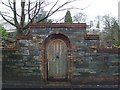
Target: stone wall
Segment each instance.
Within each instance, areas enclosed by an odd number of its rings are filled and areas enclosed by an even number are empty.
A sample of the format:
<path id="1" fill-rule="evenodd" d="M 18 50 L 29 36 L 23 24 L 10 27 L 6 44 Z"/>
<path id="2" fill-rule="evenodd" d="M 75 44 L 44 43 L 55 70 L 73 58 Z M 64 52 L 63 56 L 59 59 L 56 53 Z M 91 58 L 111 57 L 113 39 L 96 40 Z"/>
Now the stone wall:
<path id="1" fill-rule="evenodd" d="M 41 49 L 42 44 L 46 37 L 47 37 L 52 33 L 54 33 L 59 32 L 65 34 L 69 38 L 72 45 L 72 51 L 74 63 L 73 67 L 74 69 L 73 74 L 72 72 L 73 79 L 77 77 L 88 77 L 93 76 L 97 77 L 98 76 L 118 76 L 120 71 L 119 67 L 120 61 L 120 56 L 116 53 L 114 53 L 114 50 L 110 51 L 109 49 L 105 50 L 110 52 L 105 52 L 104 50 L 100 50 L 99 47 L 99 43 L 98 39 L 87 39 L 85 38 L 86 32 L 86 28 L 84 27 L 80 27 L 81 25 L 81 23 L 79 27 L 54 27 L 56 26 L 50 27 L 40 27 L 37 25 L 36 27 L 32 26 L 30 27 L 31 35 L 30 37 L 17 37 L 18 45 L 18 50 L 11 52 L 10 53 L 4 50 L 3 51 L 3 75 L 5 76 L 9 76 L 9 75 L 17 77 L 21 76 L 24 77 L 28 76 L 26 77 L 32 76 L 38 78 L 38 81 L 41 77 L 41 54 L 42 47 Z M 117 48 L 115 51 L 118 50 Z M 30 80 L 33 78 L 29 79 Z"/>

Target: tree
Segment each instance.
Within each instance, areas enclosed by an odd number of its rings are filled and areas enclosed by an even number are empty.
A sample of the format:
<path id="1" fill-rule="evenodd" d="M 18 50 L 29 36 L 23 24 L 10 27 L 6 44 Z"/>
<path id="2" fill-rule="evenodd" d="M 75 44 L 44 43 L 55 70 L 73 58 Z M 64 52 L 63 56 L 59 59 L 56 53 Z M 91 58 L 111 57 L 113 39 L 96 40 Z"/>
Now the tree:
<path id="1" fill-rule="evenodd" d="M 120 32 L 120 27 L 116 19 L 114 22 L 113 20 L 113 24 L 111 26 L 110 31 L 111 39 L 114 40 L 118 40 L 119 38 L 118 39 L 118 35 Z"/>
<path id="2" fill-rule="evenodd" d="M 8 37 L 9 33 L 7 32 L 6 31 L 4 27 L 0 26 L 0 39 L 2 39 L 4 41 L 8 39 Z"/>
<path id="3" fill-rule="evenodd" d="M 98 20 L 96 28 L 100 28 L 100 22 Z"/>
<path id="4" fill-rule="evenodd" d="M 64 22 L 70 24 L 72 23 L 72 19 L 70 11 L 68 10 L 66 13 Z"/>
<path id="5" fill-rule="evenodd" d="M 104 36 L 101 37 L 102 40 L 104 40 L 102 41 L 107 43 L 110 44 L 111 47 L 113 44 L 116 44 L 114 43 L 118 41 L 119 43 L 118 37 L 119 39 L 119 35 L 118 35 L 120 31 L 120 27 L 118 23 L 118 20 L 116 18 L 109 15 L 106 15 L 102 16 L 102 22 L 104 27 L 103 28 L 105 33 Z"/>
<path id="6" fill-rule="evenodd" d="M 29 27 L 29 25 L 33 23 L 37 15 L 39 14 L 40 10 L 44 9 L 44 8 L 50 4 L 51 3 L 47 3 L 43 0 L 37 0 L 33 2 L 31 1 L 33 0 L 28 0 L 28 2 L 25 2 L 25 0 L 21 0 L 21 1 L 20 5 L 21 4 L 20 8 L 16 7 L 18 6 L 16 0 L 8 0 L 7 3 L 6 3 L 1 0 L 1 4 L 5 6 L 7 9 L 7 11 L 3 10 L 5 11 L 0 11 L 0 15 L 1 15 L 3 19 L 12 25 L 16 27 L 17 33 L 17 35 L 23 35 Z M 57 1 L 56 1 L 52 7 L 47 12 L 46 16 L 37 21 L 36 23 L 38 23 L 45 20 L 46 19 L 55 13 L 55 12 L 64 10 L 66 9 L 63 9 L 64 6 L 68 4 L 73 2 L 74 1 L 78 1 L 76 0 L 71 0 L 71 1 L 69 0 L 64 3 L 63 4 L 58 6 L 57 8 L 57 5 L 59 0 Z"/>
<path id="7" fill-rule="evenodd" d="M 42 19 L 43 17 L 44 19 L 47 13 L 45 12 L 47 11 L 41 10 L 39 14 L 37 15 L 35 19 L 36 19 L 35 22 L 35 23 Z M 52 20 L 50 19 L 46 19 L 48 18 L 45 19 L 42 21 L 38 23 L 52 23 Z"/>
<path id="8" fill-rule="evenodd" d="M 82 23 L 86 21 L 87 17 L 87 15 L 81 12 L 79 13 L 78 13 L 74 16 L 73 17 L 74 21 L 78 23 Z"/>
<path id="9" fill-rule="evenodd" d="M 114 45 L 118 48 L 120 48 L 120 39 L 119 41 L 120 37 L 119 34 L 120 36 L 120 27 L 117 21 L 114 21 L 113 25 L 111 27 L 111 32 L 112 38 L 111 38 Z"/>
<path id="10" fill-rule="evenodd" d="M 97 23 L 96 28 L 100 28 L 100 22 L 101 16 L 97 16 L 96 18 L 95 16 L 95 20 Z"/>

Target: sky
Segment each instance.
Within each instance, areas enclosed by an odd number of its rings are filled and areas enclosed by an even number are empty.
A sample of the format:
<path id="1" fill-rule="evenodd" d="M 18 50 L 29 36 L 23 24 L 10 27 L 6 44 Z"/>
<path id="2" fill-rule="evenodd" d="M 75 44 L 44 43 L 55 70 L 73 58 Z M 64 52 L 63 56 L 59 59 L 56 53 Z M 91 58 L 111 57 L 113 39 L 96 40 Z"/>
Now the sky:
<path id="1" fill-rule="evenodd" d="M 74 9 L 70 10 L 72 15 L 72 16 L 76 14 L 77 13 L 81 12 L 85 13 L 88 17 L 87 17 L 89 21 L 94 19 L 96 16 L 100 15 L 104 15 L 109 14 L 113 16 L 114 17 L 118 18 L 118 3 L 120 0 L 77 0 L 79 1 L 75 1 L 75 2 L 68 5 L 67 7 L 75 7 L 83 9 L 83 10 Z M 63 12 L 59 12 L 50 17 L 50 18 L 54 19 L 58 19 L 64 17 L 66 12 L 65 11 Z M 67 0 L 62 0 L 60 1 L 64 2 Z"/>
<path id="2" fill-rule="evenodd" d="M 73 16 L 78 13 L 81 12 L 85 13 L 88 17 L 87 16 L 88 20 L 88 21 L 93 20 L 96 16 L 101 15 L 110 14 L 115 17 L 118 18 L 118 3 L 120 0 L 78 0 L 76 1 L 71 3 L 67 5 L 63 8 L 69 7 L 67 8 L 72 7 L 79 8 L 81 9 L 70 9 L 71 15 Z M 59 11 L 61 12 L 57 12 L 50 17 L 50 19 L 53 19 L 58 20 L 64 17 L 66 13 L 66 11 Z M 59 0 L 58 5 L 60 5 L 67 1 L 68 0 Z M 45 0 L 48 2 L 53 2 L 53 4 L 58 0 Z M 46 7 L 45 10 L 49 10 L 52 5 L 51 3 L 51 6 Z M 20 0 L 16 0 L 18 4 L 19 2 L 20 4 Z M 2 1 L 6 1 L 8 0 L 4 0 Z M 27 1 L 29 0 L 25 0 Z M 33 1 L 35 0 L 31 0 Z M 82 9 L 84 10 L 81 10 Z"/>

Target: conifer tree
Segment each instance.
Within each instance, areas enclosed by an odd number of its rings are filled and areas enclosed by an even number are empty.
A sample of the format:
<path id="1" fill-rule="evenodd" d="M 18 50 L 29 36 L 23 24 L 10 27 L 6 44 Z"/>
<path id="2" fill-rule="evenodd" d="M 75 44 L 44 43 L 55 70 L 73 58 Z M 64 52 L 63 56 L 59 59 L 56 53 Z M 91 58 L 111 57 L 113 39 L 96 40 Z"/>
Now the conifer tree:
<path id="1" fill-rule="evenodd" d="M 64 23 L 68 23 L 69 24 L 73 23 L 72 20 L 71 14 L 70 11 L 67 11 L 65 17 Z"/>

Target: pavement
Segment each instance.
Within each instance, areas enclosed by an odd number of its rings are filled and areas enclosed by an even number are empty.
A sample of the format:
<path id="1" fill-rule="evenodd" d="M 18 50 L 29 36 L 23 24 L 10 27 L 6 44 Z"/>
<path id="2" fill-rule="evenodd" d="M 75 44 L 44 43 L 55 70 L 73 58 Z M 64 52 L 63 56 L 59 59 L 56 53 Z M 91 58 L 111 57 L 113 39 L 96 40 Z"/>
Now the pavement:
<path id="1" fill-rule="evenodd" d="M 10 81 L 6 81 L 2 83 L 2 88 L 120 88 L 119 85 L 77 85 L 65 84 L 67 85 L 63 84 L 64 85 L 60 84 L 62 85 L 58 84 L 54 84 L 56 83 L 52 84 L 46 84 L 46 85 L 37 81 L 32 82 L 34 81 L 20 82 Z"/>

